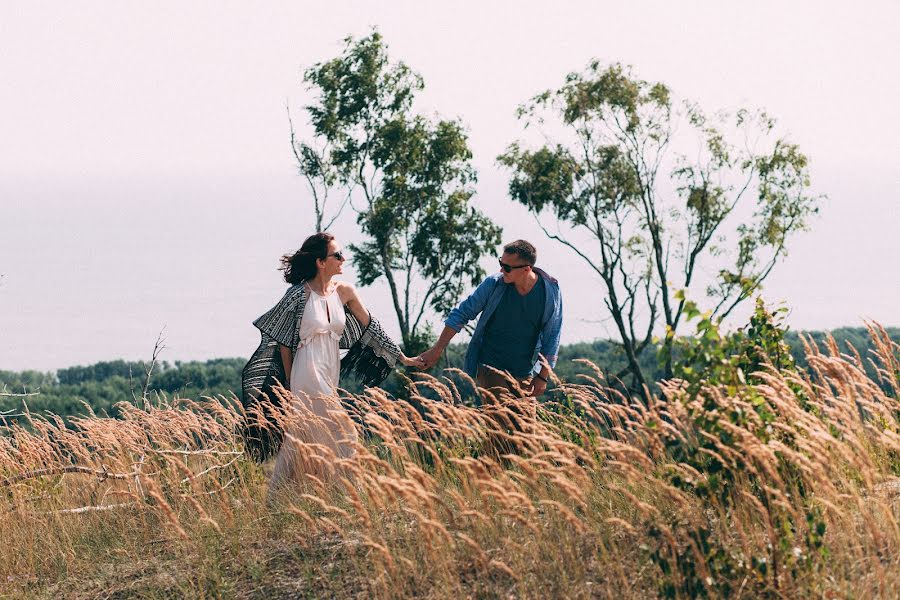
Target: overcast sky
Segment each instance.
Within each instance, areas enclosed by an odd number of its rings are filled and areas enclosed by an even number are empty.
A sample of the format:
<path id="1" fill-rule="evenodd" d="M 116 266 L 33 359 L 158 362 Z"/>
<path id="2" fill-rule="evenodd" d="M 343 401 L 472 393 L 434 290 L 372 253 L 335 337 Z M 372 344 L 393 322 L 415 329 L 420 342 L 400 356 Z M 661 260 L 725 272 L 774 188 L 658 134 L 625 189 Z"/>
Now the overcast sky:
<path id="1" fill-rule="evenodd" d="M 694 99 L 708 109 L 764 106 L 811 158 L 814 191 L 830 196 L 809 232 L 795 238 L 788 257 L 766 284 L 765 297 L 788 304 L 793 328 L 831 328 L 872 319 L 900 326 L 900 123 L 895 106 L 900 95 L 900 10 L 897 2 L 715 2 L 371 2 L 321 3 L 153 2 L 0 2 L 0 327 L 0 369 L 50 369 L 116 358 L 148 359 L 157 335 L 165 327 L 168 360 L 250 355 L 259 338 L 250 322 L 278 299 L 284 286 L 275 270 L 278 255 L 296 248 L 313 227 L 304 189 L 291 161 L 285 103 L 300 121 L 307 96 L 299 78 L 302 68 L 340 53 L 342 38 L 380 28 L 392 52 L 425 77 L 419 110 L 462 119 L 467 124 L 480 178 L 475 201 L 505 229 L 505 238 L 527 237 L 538 245 L 542 264 L 561 279 L 567 304 L 564 342 L 613 335 L 601 308 L 601 286 L 575 258 L 543 237 L 528 215 L 505 198 L 505 177 L 493 159 L 522 132 L 513 110 L 534 93 L 559 84 L 566 73 L 583 68 L 591 58 L 630 64 L 642 78 L 667 82 L 680 96 Z M 396 332 L 385 289 L 377 285 L 362 292 L 369 305 Z M 349 215 L 334 230 L 348 243 L 358 234 Z"/>

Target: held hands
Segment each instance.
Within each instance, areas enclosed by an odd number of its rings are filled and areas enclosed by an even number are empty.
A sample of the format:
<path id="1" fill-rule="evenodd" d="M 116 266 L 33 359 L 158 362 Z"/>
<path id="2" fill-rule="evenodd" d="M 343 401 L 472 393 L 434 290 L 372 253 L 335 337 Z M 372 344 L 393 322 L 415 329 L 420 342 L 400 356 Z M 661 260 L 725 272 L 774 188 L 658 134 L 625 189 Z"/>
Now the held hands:
<path id="1" fill-rule="evenodd" d="M 417 357 L 422 361 L 423 366 L 420 368 L 429 369 L 435 365 L 441 357 L 442 351 L 438 346 L 434 346 Z"/>
<path id="2" fill-rule="evenodd" d="M 401 352 L 399 359 L 402 364 L 408 367 L 423 369 L 425 368 L 424 363 L 420 357 L 411 358 L 407 356 Z"/>

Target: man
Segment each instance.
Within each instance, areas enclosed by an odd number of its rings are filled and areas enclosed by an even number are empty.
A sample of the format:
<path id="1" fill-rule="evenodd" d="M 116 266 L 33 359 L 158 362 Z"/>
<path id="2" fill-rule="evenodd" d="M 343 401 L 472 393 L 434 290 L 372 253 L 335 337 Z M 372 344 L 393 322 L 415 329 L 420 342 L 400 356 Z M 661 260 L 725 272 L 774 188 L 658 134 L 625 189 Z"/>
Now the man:
<path id="1" fill-rule="evenodd" d="M 500 271 L 484 280 L 472 294 L 452 310 L 445 322 L 445 327 L 435 345 L 420 356 L 428 369 L 435 364 L 453 337 L 471 320 L 481 313 L 466 354 L 465 370 L 480 387 L 513 389 L 506 378 L 494 372 L 488 367 L 509 373 L 530 396 L 540 396 L 546 389 L 550 368 L 556 365 L 562 321 L 562 300 L 557 280 L 535 266 L 537 256 L 535 247 L 527 241 L 517 240 L 505 245 L 500 261 Z M 546 359 L 546 363 L 535 360 L 538 353 Z"/>

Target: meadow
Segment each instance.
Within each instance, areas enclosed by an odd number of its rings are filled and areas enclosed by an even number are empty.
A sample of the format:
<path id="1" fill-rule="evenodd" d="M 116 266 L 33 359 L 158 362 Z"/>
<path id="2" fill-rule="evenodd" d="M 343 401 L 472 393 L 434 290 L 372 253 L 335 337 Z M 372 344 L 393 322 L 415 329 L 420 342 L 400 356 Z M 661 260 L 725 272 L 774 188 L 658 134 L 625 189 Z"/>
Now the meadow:
<path id="1" fill-rule="evenodd" d="M 269 493 L 266 482 L 272 465 L 249 460 L 239 432 L 247 416 L 235 397 L 159 400 L 148 406 L 118 405 L 119 419 L 89 414 L 68 420 L 34 413 L 6 426 L 0 449 L 0 596 L 18 598 L 396 597 L 455 598 L 899 597 L 900 593 L 900 524 L 900 346 L 873 324 L 868 354 L 845 352 L 829 339 L 805 346 L 806 370 L 773 358 L 768 344 L 750 343 L 711 354 L 708 347 L 693 348 L 706 365 L 661 384 L 649 401 L 625 394 L 589 364 L 574 381 L 553 380 L 554 393 L 537 406 L 511 397 L 500 403 L 473 397 L 460 372 L 413 375 L 402 398 L 374 389 L 343 396 L 360 434 L 354 458 L 338 460 L 325 449 L 288 436 L 310 468 L 297 489 Z M 273 408 L 276 418 L 288 432 L 310 417 Z"/>

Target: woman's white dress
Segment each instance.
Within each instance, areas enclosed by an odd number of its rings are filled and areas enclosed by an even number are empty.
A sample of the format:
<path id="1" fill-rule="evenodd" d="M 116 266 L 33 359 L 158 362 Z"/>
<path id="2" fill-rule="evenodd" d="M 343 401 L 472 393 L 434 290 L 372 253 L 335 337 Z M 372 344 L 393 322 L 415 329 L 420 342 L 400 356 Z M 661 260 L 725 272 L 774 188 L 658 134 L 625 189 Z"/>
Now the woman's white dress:
<path id="1" fill-rule="evenodd" d="M 299 343 L 293 360 L 290 379 L 290 389 L 295 397 L 292 418 L 297 419 L 286 429 L 288 434 L 277 456 L 271 484 L 278 484 L 287 480 L 300 481 L 306 472 L 320 477 L 328 475 L 334 467 L 334 459 L 353 457 L 357 433 L 349 416 L 341 405 L 336 393 L 340 369 L 339 342 L 346 323 L 344 308 L 336 291 L 323 296 L 308 288 L 308 297 L 299 327 Z"/>

